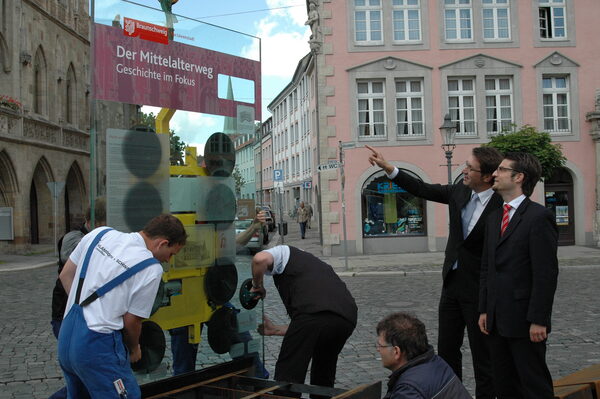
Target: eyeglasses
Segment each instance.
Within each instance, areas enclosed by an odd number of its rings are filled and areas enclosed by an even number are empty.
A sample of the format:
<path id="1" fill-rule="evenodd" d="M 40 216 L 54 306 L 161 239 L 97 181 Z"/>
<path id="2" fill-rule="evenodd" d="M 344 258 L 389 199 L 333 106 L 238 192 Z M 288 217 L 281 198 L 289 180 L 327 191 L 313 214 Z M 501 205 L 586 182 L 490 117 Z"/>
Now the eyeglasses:
<path id="1" fill-rule="evenodd" d="M 506 167 L 498 166 L 497 171 L 501 172 L 512 171 L 518 173 L 524 173 L 524 172 L 511 168 Z"/>
<path id="2" fill-rule="evenodd" d="M 376 342 L 375 345 L 376 350 L 378 350 L 382 348 L 392 347 L 395 345 L 382 345 L 378 343 L 380 342 Z"/>
<path id="3" fill-rule="evenodd" d="M 481 173 L 481 170 L 475 169 L 467 162 L 465 166 L 465 169 L 469 171 L 477 172 Z"/>

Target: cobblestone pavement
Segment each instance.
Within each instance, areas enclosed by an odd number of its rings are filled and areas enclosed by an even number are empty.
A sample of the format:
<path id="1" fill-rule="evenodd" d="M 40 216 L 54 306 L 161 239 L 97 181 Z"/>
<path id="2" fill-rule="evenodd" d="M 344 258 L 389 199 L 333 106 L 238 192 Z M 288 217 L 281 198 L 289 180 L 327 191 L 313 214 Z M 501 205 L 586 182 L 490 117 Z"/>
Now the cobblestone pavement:
<path id="1" fill-rule="evenodd" d="M 1 301 L 0 316 L 0 399 L 46 398 L 63 385 L 62 376 L 56 360 L 56 341 L 50 329 L 50 299 L 56 271 L 54 266 L 36 269 L 0 272 Z M 441 282 L 438 264 L 426 265 L 407 273 L 344 273 L 344 280 L 355 297 L 359 307 L 359 321 L 356 330 L 345 346 L 338 363 L 337 386 L 345 388 L 379 380 L 386 380 L 389 372 L 382 368 L 374 346 L 375 338 L 374 325 L 389 312 L 406 310 L 416 313 L 426 324 L 430 341 L 435 346 L 437 339 L 437 311 Z M 557 378 L 589 365 L 600 362 L 600 307 L 596 300 L 600 278 L 600 266 L 590 265 L 589 259 L 570 263 L 582 266 L 561 267 L 553 317 L 553 331 L 549 340 L 548 361 L 553 378 Z M 266 278 L 268 295 L 264 302 L 264 312 L 277 323 L 287 321 L 283 307 L 270 278 Z M 265 361 L 268 371 L 273 371 L 282 337 L 265 337 Z M 318 233 L 313 229 L 308 231 L 308 240 L 296 240 L 292 231 L 286 242 L 312 251 L 319 247 L 315 237 Z M 472 393 L 474 386 L 469 347 L 464 350 L 465 384 Z M 170 356 L 167 355 L 160 368 L 152 377 L 157 378 L 170 376 Z M 199 361 L 199 365 L 228 360 L 228 356 L 204 355 Z M 199 348 L 202 355 L 211 351 L 204 341 Z M 330 258 L 337 270 L 341 267 L 340 258 Z M 375 257 L 365 258 L 365 262 L 376 262 Z M 296 227 L 290 223 L 290 231 Z M 140 377 L 142 384 L 147 378 Z M 396 260 L 402 263 L 402 256 Z"/>

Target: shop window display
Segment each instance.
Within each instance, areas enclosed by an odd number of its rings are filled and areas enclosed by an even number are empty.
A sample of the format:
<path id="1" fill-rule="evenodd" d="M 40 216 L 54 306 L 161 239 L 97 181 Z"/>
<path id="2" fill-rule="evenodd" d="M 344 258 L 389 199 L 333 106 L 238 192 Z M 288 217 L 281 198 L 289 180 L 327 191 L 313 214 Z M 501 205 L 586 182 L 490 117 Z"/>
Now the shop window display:
<path id="1" fill-rule="evenodd" d="M 392 182 L 384 173 L 380 172 L 371 177 L 364 186 L 362 190 L 362 227 L 363 237 L 408 236 L 421 236 L 426 235 L 425 201 L 407 192 L 401 187 Z"/>

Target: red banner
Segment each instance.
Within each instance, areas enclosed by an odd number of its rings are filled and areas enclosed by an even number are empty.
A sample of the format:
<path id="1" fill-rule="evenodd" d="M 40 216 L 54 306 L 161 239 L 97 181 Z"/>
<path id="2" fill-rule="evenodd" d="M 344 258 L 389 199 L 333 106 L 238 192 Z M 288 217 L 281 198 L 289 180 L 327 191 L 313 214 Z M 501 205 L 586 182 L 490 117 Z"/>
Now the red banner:
<path id="1" fill-rule="evenodd" d="M 236 117 L 239 104 L 251 107 L 255 109 L 255 119 L 261 120 L 261 67 L 260 62 L 219 52 L 175 42 L 166 45 L 154 41 L 142 40 L 138 37 L 126 36 L 120 28 L 95 23 L 94 53 L 95 57 L 94 73 L 95 81 L 95 95 L 97 99 L 135 104 L 147 105 L 219 115 Z M 254 104 L 218 98 L 218 74 L 254 81 Z M 136 24 L 134 33 L 141 34 Z"/>

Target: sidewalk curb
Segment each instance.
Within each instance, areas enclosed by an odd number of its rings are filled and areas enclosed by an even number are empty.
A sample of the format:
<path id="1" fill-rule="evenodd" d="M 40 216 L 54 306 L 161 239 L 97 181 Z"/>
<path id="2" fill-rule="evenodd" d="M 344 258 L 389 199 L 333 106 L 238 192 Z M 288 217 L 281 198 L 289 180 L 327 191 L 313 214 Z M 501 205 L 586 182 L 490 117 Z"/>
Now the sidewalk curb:
<path id="1" fill-rule="evenodd" d="M 50 266 L 57 265 L 57 261 L 47 261 L 47 262 L 31 265 L 15 266 L 8 268 L 4 268 L 0 267 L 0 273 L 4 272 L 19 271 L 32 269 L 36 269 Z"/>

